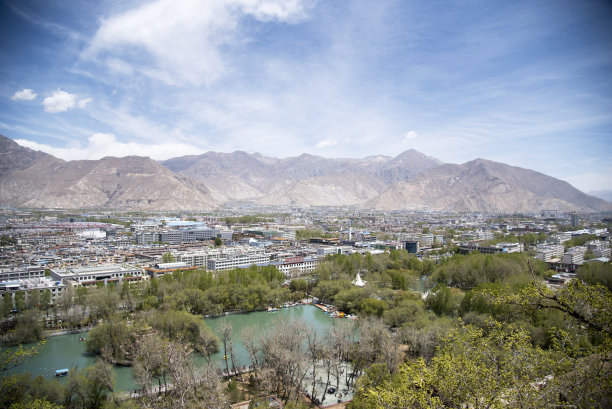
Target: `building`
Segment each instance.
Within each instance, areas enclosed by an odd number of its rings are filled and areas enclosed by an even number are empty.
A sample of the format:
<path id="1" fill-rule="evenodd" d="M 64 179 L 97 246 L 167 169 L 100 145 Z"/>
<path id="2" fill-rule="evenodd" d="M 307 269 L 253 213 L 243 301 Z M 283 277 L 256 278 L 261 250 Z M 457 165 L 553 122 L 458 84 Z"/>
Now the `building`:
<path id="1" fill-rule="evenodd" d="M 507 253 L 512 253 L 524 251 L 521 243 L 499 243 L 494 245 L 488 246 L 481 246 L 477 244 L 472 243 L 472 244 L 459 245 L 459 252 L 465 254 L 477 251 L 484 254 Z"/>
<path id="2" fill-rule="evenodd" d="M 586 243 L 587 250 L 592 252 L 592 253 L 595 258 L 604 257 L 610 258 L 611 254 L 611 250 L 608 241 L 593 240 Z"/>
<path id="3" fill-rule="evenodd" d="M 419 239 L 419 243 L 421 247 L 428 247 L 428 248 L 432 247 L 434 239 L 434 235 L 430 233 L 425 233 L 427 234 L 422 234 L 420 238 Z"/>
<path id="4" fill-rule="evenodd" d="M 570 223 L 572 227 L 576 227 L 579 225 L 579 221 L 578 216 L 576 212 L 572 212 L 570 216 Z"/>
<path id="5" fill-rule="evenodd" d="M 104 283 L 105 285 L 109 282 L 136 281 L 148 278 L 140 268 L 126 268 L 122 266 L 113 264 L 94 267 L 68 268 L 63 270 L 59 269 L 51 269 L 51 275 L 54 280 L 61 281 L 67 284 L 78 285 L 94 285 L 100 282 Z"/>
<path id="6" fill-rule="evenodd" d="M 406 241 L 404 244 L 404 248 L 409 252 L 407 253 L 416 254 L 420 251 L 419 245 L 419 241 Z"/>
<path id="7" fill-rule="evenodd" d="M 201 267 L 206 268 L 208 260 L 222 257 L 221 251 L 217 249 L 208 249 L 206 250 L 189 252 L 185 252 L 177 253 L 175 256 L 177 262 L 184 262 L 187 266 L 192 267 Z"/>
<path id="8" fill-rule="evenodd" d="M 292 258 L 288 258 L 281 262 L 273 262 L 269 264 L 274 266 L 280 271 L 285 274 L 287 279 L 302 277 L 301 276 L 314 272 L 315 268 L 323 261 L 321 259 L 311 258 L 296 257 Z"/>
<path id="9" fill-rule="evenodd" d="M 11 281 L 23 279 L 39 278 L 44 277 L 45 273 L 45 268 L 38 266 L 21 266 L 19 267 L 13 267 L 0 269 L 0 281 Z"/>
<path id="10" fill-rule="evenodd" d="M 564 252 L 564 246 L 560 244 L 538 244 L 537 247 L 536 258 L 546 262 L 563 258 Z"/>
<path id="11" fill-rule="evenodd" d="M 214 240 L 220 233 L 218 230 L 207 227 L 199 227 L 201 228 L 176 229 L 149 231 L 141 231 L 134 234 L 137 244 L 144 245 L 151 244 L 157 242 L 169 243 L 173 244 L 192 243 L 199 241 L 203 241 Z M 228 237 L 231 241 L 231 231 L 224 231 L 225 237 Z"/>
<path id="12" fill-rule="evenodd" d="M 269 263 L 270 261 L 270 254 L 263 254 L 244 253 L 240 254 L 230 254 L 220 258 L 212 259 L 208 259 L 206 269 L 214 272 L 219 271 L 230 270 L 235 268 L 246 267 L 256 264 Z"/>
<path id="13" fill-rule="evenodd" d="M 353 250 L 351 246 L 327 246 L 325 247 L 321 247 L 317 249 L 317 255 L 321 257 L 328 256 L 326 255 L 345 254 L 351 254 Z"/>
<path id="14" fill-rule="evenodd" d="M 3 300 L 6 297 L 11 297 L 13 303 L 13 307 L 16 307 L 15 302 L 15 295 L 20 292 L 24 294 L 24 301 L 27 303 L 33 291 L 39 291 L 39 295 L 49 290 L 51 304 L 55 304 L 65 291 L 67 285 L 60 281 L 56 281 L 48 277 L 41 276 L 43 277 L 29 278 L 25 278 L 9 281 L 0 281 L 0 296 Z"/>
<path id="15" fill-rule="evenodd" d="M 582 265 L 584 262 L 584 256 L 586 252 L 586 246 L 576 246 L 578 247 L 573 247 L 567 250 L 563 257 L 562 263 L 569 265 Z"/>

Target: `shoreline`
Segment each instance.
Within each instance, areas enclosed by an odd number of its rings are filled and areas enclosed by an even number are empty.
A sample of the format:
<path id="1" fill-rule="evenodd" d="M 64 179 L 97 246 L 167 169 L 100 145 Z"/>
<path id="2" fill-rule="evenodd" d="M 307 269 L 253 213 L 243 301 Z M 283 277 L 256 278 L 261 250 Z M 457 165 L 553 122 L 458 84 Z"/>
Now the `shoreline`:
<path id="1" fill-rule="evenodd" d="M 93 329 L 93 325 L 92 327 L 83 328 L 66 330 L 54 331 L 45 332 L 43 339 L 44 338 L 57 336 L 74 334 L 88 332 L 92 329 Z"/>

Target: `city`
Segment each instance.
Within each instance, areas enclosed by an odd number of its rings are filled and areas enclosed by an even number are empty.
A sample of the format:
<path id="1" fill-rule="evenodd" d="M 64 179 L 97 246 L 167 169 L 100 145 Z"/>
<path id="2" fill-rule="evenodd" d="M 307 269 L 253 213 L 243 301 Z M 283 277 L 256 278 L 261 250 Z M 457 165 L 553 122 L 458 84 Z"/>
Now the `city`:
<path id="1" fill-rule="evenodd" d="M 222 317 L 252 316 L 249 320 L 262 326 L 289 326 L 283 330 L 297 332 L 300 337 L 292 343 L 315 342 L 309 348 L 319 349 L 325 342 L 321 331 L 330 331 L 345 340 L 346 355 L 333 358 L 339 367 L 327 365 L 327 380 L 315 377 L 319 370 L 323 375 L 325 364 L 305 365 L 304 361 L 295 363 L 303 372 L 301 381 L 291 380 L 293 393 L 285 382 L 281 396 L 272 394 L 282 404 L 304 394 L 320 405 L 353 401 L 355 382 L 362 370 L 349 351 L 356 335 L 346 326 L 326 328 L 337 319 L 347 317 L 359 321 L 359 348 L 365 348 L 368 331 L 387 332 L 380 324 L 395 330 L 386 341 L 375 341 L 375 349 L 391 348 L 372 360 L 401 358 L 385 356 L 403 344 L 409 354 L 431 356 L 433 344 L 425 349 L 418 337 L 432 336 L 429 326 L 419 329 L 410 323 L 426 311 L 435 311 L 430 325 L 441 325 L 435 317 L 460 316 L 469 323 L 479 309 L 465 303 L 489 282 L 529 282 L 535 273 L 550 289 L 563 289 L 576 277 L 610 285 L 610 214 L 583 214 L 548 211 L 535 214 L 494 215 L 412 211 L 376 212 L 354 209 L 241 206 L 208 213 L 148 213 L 103 211 L 31 210 L 4 207 L 1 214 L 0 289 L 5 342 L 16 343 L 60 340 L 78 343 L 68 351 L 56 352 L 56 359 L 86 363 L 73 351 L 85 349 L 116 366 L 116 399 L 140 399 L 175 388 L 172 382 L 153 388 L 151 374 L 142 378 L 135 356 L 146 341 L 170 331 L 205 357 L 207 362 L 217 362 L 222 379 L 230 379 L 229 401 L 253 400 L 253 394 L 231 385 L 252 371 L 258 359 L 256 352 L 240 349 L 247 329 L 239 321 L 228 325 Z M 497 265 L 483 268 L 488 278 L 472 274 L 448 273 L 465 263 L 457 257 Z M 319 306 L 320 312 L 305 310 L 306 324 L 285 320 L 273 323 L 271 316 L 305 309 L 307 304 Z M 37 356 L 23 367 L 43 376 L 51 375 L 44 345 Z M 98 340 L 108 325 L 122 325 L 119 340 Z M 175 326 L 196 325 L 196 336 L 163 326 L 169 318 Z M 409 312 L 397 297 L 408 297 L 409 293 L 422 295 L 410 302 L 417 311 Z M 221 295 L 226 281 L 239 277 L 248 281 L 230 286 L 234 294 Z M 331 316 L 308 336 L 308 326 L 321 319 L 311 314 Z M 195 287 L 175 286 L 186 279 L 208 281 Z M 123 345 L 119 351 L 106 351 L 100 342 Z M 155 294 L 160 286 L 175 289 Z M 529 266 L 532 276 L 519 271 Z M 70 369 L 55 368 L 64 376 Z M 508 266 L 491 256 L 505 258 Z M 196 317 L 205 316 L 204 325 Z"/>

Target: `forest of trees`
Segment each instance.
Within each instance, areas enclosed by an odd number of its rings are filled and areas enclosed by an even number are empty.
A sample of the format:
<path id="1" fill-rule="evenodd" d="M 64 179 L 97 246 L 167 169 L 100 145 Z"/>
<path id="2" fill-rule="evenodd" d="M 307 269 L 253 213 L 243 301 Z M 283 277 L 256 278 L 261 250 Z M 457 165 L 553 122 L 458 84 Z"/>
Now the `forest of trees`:
<path id="1" fill-rule="evenodd" d="M 347 385 L 355 385 L 355 396 L 349 408 L 562 407 L 611 407 L 610 390 L 611 328 L 610 264 L 592 264 L 579 269 L 578 278 L 562 289 L 550 290 L 542 281 L 549 273 L 545 265 L 523 254 L 487 255 L 482 254 L 454 255 L 436 264 L 429 260 L 421 261 L 405 252 L 395 250 L 381 255 L 329 255 L 312 276 L 292 281 L 288 287 L 283 286 L 284 276 L 273 268 L 238 269 L 214 275 L 198 270 L 179 272 L 140 284 L 74 290 L 55 306 L 27 303 L 18 317 L 10 316 L 13 326 L 4 332 L 23 335 L 29 342 L 43 335 L 43 316 L 52 324 L 55 315 L 74 327 L 99 322 L 88 335 L 87 348 L 100 359 L 94 368 L 71 372 L 69 382 L 63 387 L 50 387 L 52 381 L 21 375 L 3 378 L 0 390 L 4 406 L 18 408 L 27 403 L 53 408 L 167 407 L 170 402 L 179 407 L 226 408 L 229 402 L 273 394 L 294 408 L 306 405 L 299 397 L 304 392 L 315 402 L 332 403 L 314 387 L 316 377 L 327 381 L 326 389 L 342 378 Z M 335 305 L 342 311 L 359 315 L 356 329 L 349 320 L 322 335 L 301 321 L 278 322 L 257 338 L 251 328 L 239 334 L 254 366 L 253 371 L 223 384 L 218 370 L 240 371 L 233 362 L 232 325 L 220 324 L 217 338 L 205 324 L 202 315 L 217 315 L 225 311 L 250 311 L 304 297 L 308 294 Z M 119 400 L 106 373 L 111 362 L 133 366 L 135 376 L 143 395 L 137 399 Z M 220 349 L 226 358 L 224 368 L 211 368 L 210 355 Z M 360 289 L 350 283 L 358 271 L 367 284 Z M 204 357 L 204 367 L 193 364 L 192 353 Z M 427 296 L 411 289 L 424 284 Z M 156 387 L 164 392 L 161 396 L 148 394 Z"/>

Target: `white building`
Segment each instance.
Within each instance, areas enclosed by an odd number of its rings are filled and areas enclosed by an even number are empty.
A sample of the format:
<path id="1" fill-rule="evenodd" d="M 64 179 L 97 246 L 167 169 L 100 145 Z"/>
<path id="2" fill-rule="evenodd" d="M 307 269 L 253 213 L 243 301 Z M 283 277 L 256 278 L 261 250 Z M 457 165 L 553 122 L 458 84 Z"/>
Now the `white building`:
<path id="1" fill-rule="evenodd" d="M 564 252 L 564 246 L 561 244 L 538 244 L 537 249 L 536 258 L 546 262 L 550 261 L 554 259 L 559 259 L 563 258 Z"/>
<path id="2" fill-rule="evenodd" d="M 342 254 L 347 255 L 345 254 L 350 254 L 354 251 L 353 250 L 351 246 L 328 246 L 324 247 L 319 247 L 317 250 L 317 255 L 323 257 L 329 255 Z"/>
<path id="3" fill-rule="evenodd" d="M 280 271 L 285 274 L 288 279 L 292 278 L 296 278 L 313 272 L 315 269 L 322 261 L 321 259 L 309 258 L 297 257 L 292 258 L 288 258 L 281 262 L 274 262 L 269 264 L 276 267 Z"/>
<path id="4" fill-rule="evenodd" d="M 231 254 L 221 258 L 211 259 L 208 260 L 206 269 L 210 271 L 222 271 L 242 267 L 247 267 L 254 264 L 269 263 L 270 259 L 270 254 L 250 254 Z"/>
<path id="5" fill-rule="evenodd" d="M 10 281 L 0 281 L 0 298 L 11 297 L 14 305 L 15 294 L 23 291 L 26 303 L 33 291 L 39 291 L 40 297 L 46 291 L 48 290 L 51 297 L 51 302 L 53 305 L 66 289 L 66 285 L 60 281 L 56 281 L 48 277 L 39 277 L 35 278 L 27 278 Z"/>
<path id="6" fill-rule="evenodd" d="M 12 281 L 22 279 L 37 278 L 44 277 L 45 273 L 45 268 L 38 266 L 20 266 L 18 267 L 12 267 L 0 269 L 0 281 Z"/>
<path id="7" fill-rule="evenodd" d="M 63 270 L 59 269 L 51 269 L 51 275 L 54 280 L 61 281 L 75 285 L 88 285 L 95 284 L 99 282 L 104 282 L 105 284 L 109 282 L 120 282 L 124 280 L 132 281 L 144 279 L 147 277 L 140 268 L 126 268 L 122 266 L 113 264 L 93 267 L 69 268 Z"/>
<path id="8" fill-rule="evenodd" d="M 586 246 L 580 246 L 576 247 L 573 247 L 567 250 L 563 257 L 563 264 L 570 264 L 579 265 L 583 264 L 584 260 L 584 256 L 586 252 Z"/>

